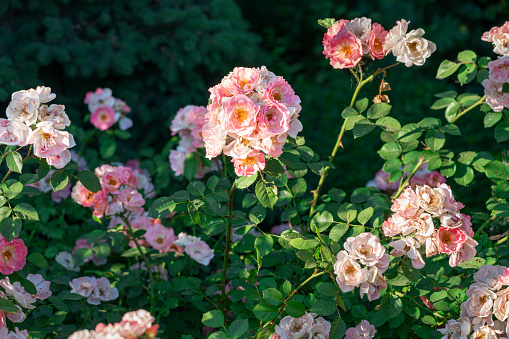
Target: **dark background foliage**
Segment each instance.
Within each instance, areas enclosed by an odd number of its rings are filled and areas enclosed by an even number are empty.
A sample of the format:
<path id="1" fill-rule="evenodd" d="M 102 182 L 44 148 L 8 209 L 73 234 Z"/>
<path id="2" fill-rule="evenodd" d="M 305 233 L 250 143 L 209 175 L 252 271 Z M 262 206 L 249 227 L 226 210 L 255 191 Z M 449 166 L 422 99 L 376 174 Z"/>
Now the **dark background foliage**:
<path id="1" fill-rule="evenodd" d="M 325 29 L 317 24 L 318 19 L 328 17 L 351 19 L 362 16 L 368 16 L 389 30 L 401 17 L 411 21 L 409 29 L 424 28 L 428 39 L 437 44 L 437 51 L 424 66 L 408 68 L 401 66 L 389 72 L 387 80 L 393 89 L 388 94 L 394 106 L 391 114 L 403 123 L 416 122 L 427 116 L 442 117 L 444 111 L 429 111 L 434 93 L 456 88 L 460 93 L 466 91 L 481 92 L 481 86 L 475 82 L 461 88 L 451 80 L 441 81 L 434 80 L 438 66 L 443 59 L 454 59 L 459 51 L 466 49 L 494 57 L 490 44 L 479 40 L 482 33 L 494 26 L 503 24 L 509 11 L 504 1 L 473 0 L 461 1 L 420 0 L 403 2 L 394 0 L 351 2 L 278 0 L 274 1 L 194 0 L 150 0 L 102 1 L 84 0 L 28 1 L 4 0 L 0 3 L 0 13 L 3 18 L 0 28 L 0 100 L 5 108 L 13 91 L 43 85 L 50 86 L 58 95 L 56 102 L 65 104 L 73 123 L 88 128 L 93 127 L 86 121 L 87 109 L 83 102 L 85 93 L 98 87 L 110 87 L 115 96 L 123 99 L 133 108 L 134 138 L 117 151 L 121 159 L 147 147 L 153 147 L 159 154 L 170 137 L 168 129 L 169 122 L 179 108 L 188 104 L 206 105 L 209 88 L 236 66 L 266 66 L 275 73 L 285 77 L 301 98 L 303 109 L 301 115 L 307 144 L 325 158 L 330 153 L 342 122 L 340 113 L 349 103 L 354 88 L 349 71 L 333 70 L 322 54 L 321 42 Z M 331 187 L 341 187 L 349 191 L 371 179 L 384 163 L 375 152 L 383 145 L 376 132 L 354 142 L 350 132 L 344 140 L 345 150 L 340 150 L 336 163 L 337 170 L 331 172 L 324 191 Z M 490 130 L 479 129 L 483 116 L 477 109 L 461 122 L 464 137 L 452 138 L 446 146 L 454 150 L 456 145 L 476 151 L 498 149 Z M 475 193 L 490 194 L 481 183 L 473 181 L 474 188 L 460 189 L 458 199 L 482 209 L 485 203 Z M 377 94 L 379 78 L 360 94 L 372 98 Z M 393 63 L 395 58 L 388 56 L 386 60 L 378 61 L 368 68 L 368 72 Z M 308 187 L 316 186 L 312 179 Z"/>

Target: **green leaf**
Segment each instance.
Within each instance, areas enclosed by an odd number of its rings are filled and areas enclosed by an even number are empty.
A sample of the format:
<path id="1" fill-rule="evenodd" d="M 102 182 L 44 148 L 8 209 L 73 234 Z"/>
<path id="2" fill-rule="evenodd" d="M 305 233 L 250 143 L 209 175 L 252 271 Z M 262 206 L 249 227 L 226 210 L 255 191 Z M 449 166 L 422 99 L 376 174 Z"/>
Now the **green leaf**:
<path id="1" fill-rule="evenodd" d="M 266 209 L 263 207 L 259 205 L 257 205 L 250 211 L 249 216 L 249 218 L 253 223 L 258 224 L 259 224 L 265 219 L 266 215 Z"/>
<path id="2" fill-rule="evenodd" d="M 50 183 L 54 191 L 58 191 L 61 190 L 67 186 L 69 179 L 68 174 L 62 171 L 58 170 L 53 173 Z"/>
<path id="3" fill-rule="evenodd" d="M 88 258 L 93 254 L 92 249 L 88 248 L 83 247 L 85 248 L 80 248 L 75 251 L 72 256 L 73 262 L 75 265 L 79 266 L 83 265 Z"/>
<path id="4" fill-rule="evenodd" d="M 253 313 L 255 317 L 262 321 L 269 321 L 275 318 L 276 318 L 279 309 L 275 306 L 269 305 L 265 303 L 260 303 L 253 308 Z"/>
<path id="5" fill-rule="evenodd" d="M 469 166 L 460 165 L 455 175 L 454 179 L 459 185 L 466 186 L 472 182 L 474 178 L 474 173 L 473 169 Z"/>
<path id="6" fill-rule="evenodd" d="M 461 85 L 464 85 L 474 80 L 477 73 L 477 66 L 474 64 L 465 64 L 461 66 L 461 67 L 458 74 L 458 79 Z"/>
<path id="7" fill-rule="evenodd" d="M 257 173 L 248 177 L 244 176 L 239 177 L 235 180 L 236 184 L 236 188 L 241 189 L 247 188 L 255 182 L 257 178 L 258 174 Z"/>
<path id="8" fill-rule="evenodd" d="M 0 298 L 0 311 L 14 313 L 18 311 L 18 308 L 10 301 L 6 299 Z"/>
<path id="9" fill-rule="evenodd" d="M 196 152 L 192 152 L 188 154 L 187 153 L 184 163 L 184 176 L 187 180 L 192 181 L 194 178 L 196 174 L 199 164 L 199 156 Z"/>
<path id="10" fill-rule="evenodd" d="M 277 187 L 273 186 L 272 187 L 266 186 L 265 182 L 261 181 L 258 181 L 255 187 L 255 192 L 258 199 L 262 205 L 263 206 L 267 208 L 273 209 L 274 206 L 278 199 L 277 196 Z"/>
<path id="11" fill-rule="evenodd" d="M 40 268 L 44 268 L 47 267 L 48 264 L 45 258 L 42 254 L 37 252 L 34 252 L 29 255 L 28 254 L 27 260 L 29 261 L 36 266 Z"/>
<path id="12" fill-rule="evenodd" d="M 364 98 L 359 100 L 355 103 L 355 106 L 358 112 L 361 113 L 368 107 L 369 103 L 369 99 L 368 98 Z"/>
<path id="13" fill-rule="evenodd" d="M 202 319 L 202 323 L 206 326 L 216 328 L 220 327 L 224 325 L 224 318 L 223 313 L 217 310 L 213 310 L 203 314 Z"/>
<path id="14" fill-rule="evenodd" d="M 186 188 L 188 192 L 195 196 L 203 196 L 204 193 L 206 188 L 205 189 L 205 185 L 200 181 L 194 181 L 190 183 L 189 183 Z"/>
<path id="15" fill-rule="evenodd" d="M 333 241 L 338 242 L 343 235 L 348 231 L 349 227 L 346 223 L 341 223 L 339 224 L 338 224 L 332 228 L 329 234 L 329 238 Z"/>
<path id="16" fill-rule="evenodd" d="M 342 204 L 338 209 L 337 214 L 338 212 L 338 217 L 343 220 L 350 223 L 354 221 L 357 215 L 357 210 L 354 204 Z"/>
<path id="17" fill-rule="evenodd" d="M 458 127 L 459 126 L 457 126 L 453 124 L 447 124 L 442 127 L 443 132 L 452 135 L 461 136 L 461 133 Z"/>
<path id="18" fill-rule="evenodd" d="M 286 304 L 285 310 L 291 317 L 295 318 L 299 318 L 303 316 L 306 312 L 306 310 L 303 304 L 299 302 L 294 300 L 287 301 Z"/>
<path id="19" fill-rule="evenodd" d="M 229 335 L 232 339 L 241 337 L 242 336 L 248 331 L 249 325 L 248 320 L 246 319 L 237 318 L 237 319 L 233 321 L 229 327 L 228 331 Z"/>
<path id="20" fill-rule="evenodd" d="M 319 244 L 320 243 L 316 240 L 299 238 L 295 238 L 295 239 L 290 240 L 290 245 L 295 248 L 298 249 L 311 249 L 316 248 Z"/>
<path id="21" fill-rule="evenodd" d="M 263 172 L 275 178 L 277 178 L 282 175 L 284 174 L 284 169 L 280 162 L 276 159 L 269 159 L 268 161 L 267 159 Z"/>
<path id="22" fill-rule="evenodd" d="M 459 53 L 457 58 L 461 63 L 468 64 L 476 63 L 477 57 L 476 53 L 470 50 L 466 50 Z"/>
<path id="23" fill-rule="evenodd" d="M 274 288 L 269 288 L 263 291 L 263 297 L 266 302 L 271 305 L 278 306 L 282 303 L 284 299 L 283 296 L 280 291 Z"/>
<path id="24" fill-rule="evenodd" d="M 168 197 L 162 197 L 157 199 L 152 203 L 148 216 L 156 219 L 160 219 L 164 218 L 170 214 L 175 209 L 176 205 L 174 201 Z"/>
<path id="25" fill-rule="evenodd" d="M 392 142 L 393 143 L 388 143 L 384 144 L 380 150 L 379 149 L 378 153 L 382 158 L 386 160 L 394 158 L 396 158 L 401 154 L 402 150 L 402 148 L 400 144 Z"/>
<path id="26" fill-rule="evenodd" d="M 370 132 L 375 128 L 375 124 L 374 124 L 370 121 L 367 119 L 363 119 L 355 124 L 353 131 L 354 138 L 362 137 Z"/>
<path id="27" fill-rule="evenodd" d="M 398 139 L 402 142 L 408 142 L 416 140 L 422 135 L 422 131 L 420 127 L 416 124 L 415 123 L 411 123 L 406 125 L 401 128 L 401 130 L 398 135 Z"/>
<path id="28" fill-rule="evenodd" d="M 218 177 L 214 175 L 215 176 L 211 176 L 207 181 L 207 187 L 208 187 L 210 191 L 214 192 L 217 185 L 219 181 Z"/>
<path id="29" fill-rule="evenodd" d="M 346 107 L 341 114 L 342 118 L 345 119 L 346 119 L 359 116 L 359 114 L 356 109 L 355 109 L 351 107 Z"/>
<path id="30" fill-rule="evenodd" d="M 484 118 L 484 124 L 485 128 L 488 128 L 494 126 L 502 117 L 502 113 L 500 112 L 489 112 L 491 113 L 487 113 Z"/>
<path id="31" fill-rule="evenodd" d="M 335 19 L 333 18 L 326 18 L 324 19 L 320 19 L 318 20 L 318 24 L 326 28 L 330 28 L 335 22 Z"/>
<path id="32" fill-rule="evenodd" d="M 18 152 L 14 151 L 13 151 L 6 156 L 6 163 L 9 169 L 14 172 L 21 173 L 22 173 L 23 164 L 23 160 L 21 156 Z"/>
<path id="33" fill-rule="evenodd" d="M 499 123 L 498 123 L 495 129 L 494 133 L 496 141 L 499 143 L 509 140 L 509 123 L 503 121 Z"/>
<path id="34" fill-rule="evenodd" d="M 445 111 L 445 117 L 448 122 L 453 122 L 456 117 L 458 112 L 461 107 L 461 105 L 457 102 L 451 102 L 447 107 Z"/>
<path id="35" fill-rule="evenodd" d="M 357 219 L 362 225 L 365 225 L 370 219 L 373 215 L 374 211 L 372 207 L 367 207 L 369 208 L 365 209 L 358 214 Z"/>
<path id="36" fill-rule="evenodd" d="M 335 188 L 333 188 L 329 190 L 328 194 L 331 199 L 337 202 L 341 202 L 346 197 L 346 193 L 344 190 Z"/>
<path id="37" fill-rule="evenodd" d="M 384 295 L 382 299 L 381 306 L 382 311 L 388 319 L 394 318 L 398 316 L 401 312 L 403 307 L 403 304 L 401 300 L 398 296 L 391 294 L 388 293 Z"/>
<path id="38" fill-rule="evenodd" d="M 317 228 L 319 232 L 323 232 L 324 231 L 331 225 L 333 221 L 333 217 L 331 213 L 325 210 L 315 214 L 312 219 L 310 224 L 313 231 L 316 233 Z"/>
<path id="39" fill-rule="evenodd" d="M 382 169 L 383 169 L 384 172 L 389 173 L 400 169 L 403 164 L 402 163 L 398 158 L 394 158 L 387 160 L 384 164 Z"/>
<path id="40" fill-rule="evenodd" d="M 270 253 L 273 247 L 273 241 L 272 236 L 268 235 L 269 234 L 263 235 L 264 234 L 257 236 L 256 240 L 255 241 L 255 246 L 259 251 L 260 252 L 260 256 L 264 256 Z"/>
<path id="41" fill-rule="evenodd" d="M 117 144 L 115 140 L 111 138 L 103 138 L 103 140 L 101 140 L 100 147 L 100 154 L 102 158 L 107 159 L 112 157 L 115 153 L 117 148 Z"/>
<path id="42" fill-rule="evenodd" d="M 509 168 L 501 162 L 497 160 L 494 160 L 484 166 L 485 172 L 489 179 L 501 179 L 506 180 L 509 175 Z"/>
<path id="43" fill-rule="evenodd" d="M 445 135 L 442 131 L 438 130 L 431 130 L 426 133 L 425 140 L 426 144 L 430 149 L 433 153 L 437 151 L 443 147 L 445 143 Z"/>
<path id="44" fill-rule="evenodd" d="M 382 128 L 386 131 L 393 132 L 399 132 L 401 129 L 401 125 L 398 120 L 394 119 L 396 118 L 388 117 L 387 116 L 381 118 L 376 121 L 376 125 L 380 126 Z"/>
<path id="45" fill-rule="evenodd" d="M 36 212 L 35 208 L 30 205 L 26 203 L 20 203 L 14 207 L 13 212 L 15 212 L 16 216 L 21 219 L 24 220 L 32 220 L 36 221 L 39 220 L 39 216 L 37 210 Z"/>
<path id="46" fill-rule="evenodd" d="M 88 170 L 83 170 L 77 174 L 78 180 L 82 183 L 85 188 L 92 192 L 99 192 L 101 189 L 101 185 L 99 180 L 95 173 L 92 172 Z"/>
<path id="47" fill-rule="evenodd" d="M 392 106 L 386 103 L 381 102 L 383 103 L 376 103 L 372 105 L 369 109 L 367 113 L 367 117 L 370 119 L 377 119 L 382 117 L 390 113 L 391 109 Z"/>
<path id="48" fill-rule="evenodd" d="M 438 79 L 442 79 L 446 78 L 454 73 L 460 66 L 461 65 L 447 60 L 445 60 L 440 64 L 436 77 Z"/>
<path id="49" fill-rule="evenodd" d="M 21 231 L 22 226 L 22 222 L 20 219 L 16 218 L 6 218 L 0 222 L 0 232 L 5 238 L 9 243 L 11 241 L 18 236 L 20 231 Z"/>
<path id="50" fill-rule="evenodd" d="M 327 299 L 318 299 L 315 303 L 311 309 L 311 312 L 317 313 L 319 315 L 324 316 L 328 316 L 332 314 L 337 312 L 337 308 L 336 303 L 333 299 L 325 298 Z"/>
<path id="51" fill-rule="evenodd" d="M 338 316 L 337 316 L 333 322 L 332 321 L 329 337 L 331 339 L 342 339 L 344 336 L 346 332 L 346 325 L 344 321 Z"/>
<path id="52" fill-rule="evenodd" d="M 452 103 L 457 102 L 454 98 L 450 97 L 447 97 L 439 99 L 438 100 L 434 102 L 432 106 L 430 107 L 432 110 L 436 110 L 444 108 L 448 106 Z"/>

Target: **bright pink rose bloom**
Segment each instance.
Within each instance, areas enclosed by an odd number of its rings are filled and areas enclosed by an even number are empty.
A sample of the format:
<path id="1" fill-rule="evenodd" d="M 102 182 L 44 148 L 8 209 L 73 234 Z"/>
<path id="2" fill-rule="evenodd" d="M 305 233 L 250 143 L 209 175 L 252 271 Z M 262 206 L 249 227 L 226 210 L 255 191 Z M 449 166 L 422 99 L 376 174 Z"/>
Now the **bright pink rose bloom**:
<path id="1" fill-rule="evenodd" d="M 37 128 L 30 134 L 27 140 L 27 144 L 33 144 L 34 155 L 41 158 L 45 158 L 59 155 L 67 149 L 76 146 L 72 135 L 67 132 L 58 130 L 54 128 L 52 122 L 41 122 L 37 124 Z"/>
<path id="2" fill-rule="evenodd" d="M 171 251 L 181 254 L 183 252 L 183 248 L 179 246 L 174 245 L 174 241 L 178 239 L 177 236 L 175 236 L 173 228 L 168 228 L 162 225 L 158 224 L 149 228 L 145 235 L 146 240 L 149 245 L 158 250 L 162 253 L 167 253 Z"/>
<path id="3" fill-rule="evenodd" d="M 290 114 L 289 110 L 284 105 L 277 103 L 269 103 L 261 109 L 258 120 L 258 124 L 259 128 L 270 136 L 274 136 L 283 133 L 287 132 L 289 130 Z"/>
<path id="4" fill-rule="evenodd" d="M 102 198 L 102 191 L 96 192 L 92 192 L 87 189 L 78 181 L 72 190 L 71 196 L 75 202 L 85 207 L 91 207 Z"/>
<path id="5" fill-rule="evenodd" d="M 71 161 L 71 154 L 69 150 L 64 150 L 63 152 L 55 156 L 49 156 L 45 159 L 49 166 L 50 165 L 51 165 L 58 169 L 61 169 Z"/>
<path id="6" fill-rule="evenodd" d="M 37 290 L 37 293 L 35 294 L 35 298 L 43 300 L 49 298 L 52 294 L 51 290 L 49 289 L 52 282 L 44 280 L 44 278 L 39 274 L 29 274 L 26 279 L 32 282 L 35 286 Z"/>
<path id="7" fill-rule="evenodd" d="M 97 199 L 95 204 L 94 205 L 93 215 L 99 218 L 103 216 L 106 211 L 108 207 L 108 194 L 103 191 L 100 191 L 95 194 L 96 199 Z"/>
<path id="8" fill-rule="evenodd" d="M 499 282 L 503 285 L 509 285 L 509 268 L 505 268 L 503 272 L 503 275 L 499 276 Z"/>
<path id="9" fill-rule="evenodd" d="M 362 43 L 360 39 L 356 37 L 353 33 L 347 30 L 343 20 L 330 27 L 324 37 L 323 43 L 324 47 L 323 53 L 330 62 L 334 69 L 338 69 L 351 68 L 357 65 L 357 63 L 361 60 L 363 53 Z"/>
<path id="10" fill-rule="evenodd" d="M 27 253 L 27 248 L 24 243 L 22 239 L 16 238 L 9 242 L 2 236 L 0 236 L 0 272 L 4 275 L 8 275 L 20 270 L 25 266 Z"/>
<path id="11" fill-rule="evenodd" d="M 102 188 L 107 192 L 112 193 L 110 194 L 115 194 L 119 193 L 119 189 L 121 185 L 121 173 L 117 172 L 118 171 L 114 171 L 112 172 L 108 172 L 103 175 L 101 179 L 100 178 Z"/>
<path id="12" fill-rule="evenodd" d="M 123 185 L 127 185 L 131 187 L 136 188 L 138 187 L 139 183 L 138 177 L 136 175 L 131 169 L 132 168 L 122 166 L 114 167 L 114 171 L 118 174 L 120 179 L 120 183 Z"/>
<path id="13" fill-rule="evenodd" d="M 207 107 L 208 112 L 210 112 L 205 115 L 207 117 L 210 113 L 211 112 L 221 107 L 223 99 L 224 98 L 231 97 L 234 95 L 223 85 L 225 84 L 221 83 L 217 85 L 210 88 L 209 88 L 211 102 Z"/>
<path id="14" fill-rule="evenodd" d="M 268 85 L 263 94 L 263 99 L 270 102 L 286 104 L 284 105 L 289 106 L 296 107 L 300 102 L 300 97 L 296 96 L 294 91 L 287 81 L 285 81 L 283 77 L 279 76 L 272 81 Z"/>
<path id="15" fill-rule="evenodd" d="M 90 117 L 90 121 L 98 130 L 104 131 L 111 127 L 115 122 L 115 111 L 110 107 L 106 106 L 97 107 L 93 112 Z"/>
<path id="16" fill-rule="evenodd" d="M 27 144 L 27 140 L 31 130 L 27 125 L 22 122 L 18 120 L 11 120 L 0 118 L 0 144 L 15 146 L 24 146 Z"/>
<path id="17" fill-rule="evenodd" d="M 440 227 L 436 236 L 439 251 L 442 253 L 450 254 L 458 251 L 463 243 L 467 240 L 467 236 L 464 231 L 459 228 Z"/>
<path id="18" fill-rule="evenodd" d="M 389 32 L 384 29 L 384 27 L 377 23 L 373 23 L 369 38 L 369 45 L 370 49 L 369 53 L 373 60 L 378 59 L 382 59 L 387 54 L 384 48 L 385 40 Z"/>
<path id="19" fill-rule="evenodd" d="M 257 69 L 253 68 L 235 67 L 233 71 L 224 79 L 223 78 L 222 84 L 226 87 L 228 91 L 234 94 L 247 94 L 252 93 L 254 89 L 259 78 L 259 74 Z"/>
<path id="20" fill-rule="evenodd" d="M 141 194 L 135 189 L 130 187 L 125 187 L 118 196 L 120 200 L 124 205 L 127 210 L 134 212 L 139 212 L 143 210 L 141 207 L 145 204 L 145 200 Z"/>
<path id="21" fill-rule="evenodd" d="M 265 167 L 265 159 L 264 154 L 260 152 L 255 150 L 248 155 L 245 159 L 232 158 L 232 161 L 234 164 L 236 176 L 250 176 L 255 174 L 259 171 L 263 170 Z"/>
<path id="22" fill-rule="evenodd" d="M 505 83 L 509 82 L 509 56 L 504 56 L 499 58 L 488 63 L 487 67 L 489 70 L 489 79 L 495 82 L 501 83 Z"/>
<path id="23" fill-rule="evenodd" d="M 223 103 L 223 107 L 225 116 L 224 127 L 227 132 L 236 134 L 240 136 L 247 137 L 256 129 L 257 125 L 256 123 L 258 118 L 259 106 L 254 103 L 250 98 L 243 94 L 239 94 L 227 100 Z"/>
<path id="24" fill-rule="evenodd" d="M 509 107 L 509 93 L 503 93 L 503 83 L 495 82 L 489 79 L 485 79 L 482 83 L 484 87 L 486 98 L 486 103 L 490 106 L 493 111 L 497 112 L 501 112 L 505 107 Z"/>

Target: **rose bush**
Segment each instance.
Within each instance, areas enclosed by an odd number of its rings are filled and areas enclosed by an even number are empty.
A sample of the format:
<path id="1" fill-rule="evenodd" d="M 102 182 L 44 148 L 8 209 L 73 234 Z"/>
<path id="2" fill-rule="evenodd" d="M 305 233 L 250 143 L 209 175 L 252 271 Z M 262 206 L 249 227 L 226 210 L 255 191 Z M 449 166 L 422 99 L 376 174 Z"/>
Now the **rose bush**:
<path id="1" fill-rule="evenodd" d="M 481 57 L 469 50 L 460 52 L 455 61 L 444 60 L 437 71 L 438 80 L 456 75 L 460 85 L 470 84 L 485 95 L 452 91 L 438 93 L 431 110 L 445 110 L 444 119 L 430 117 L 403 125 L 390 104 L 388 74 L 401 63 L 416 73 L 438 47 L 424 37 L 424 29 L 408 30 L 409 22 L 401 18 L 390 31 L 368 18 L 319 20 L 324 28 L 323 53 L 334 69 L 349 71 L 356 86 L 349 106 L 342 111 L 336 144 L 328 158 L 306 146 L 299 117 L 303 115 L 300 96 L 286 80 L 263 67 L 236 67 L 208 92 L 208 106 L 189 105 L 178 111 L 170 127 L 171 137 L 160 153 L 135 154 L 125 159 L 116 158 L 117 138 L 130 140 L 128 129 L 136 127 L 128 116 L 132 109 L 105 87 L 84 95 L 93 129 L 73 127 L 63 105 L 45 105 L 56 98 L 49 87 L 16 91 L 0 123 L 1 162 L 5 162 L 0 191 L 0 338 L 194 338 L 372 338 L 376 337 L 467 338 L 507 338 L 509 334 L 509 286 L 508 232 L 489 236 L 486 231 L 491 224 L 507 225 L 509 215 L 507 150 L 499 154 L 487 145 L 457 154 L 445 148 L 449 139 L 462 137 L 461 128 L 469 112 L 482 111 L 486 129 L 495 126 L 494 138 L 500 145 L 509 140 L 507 43 L 507 23 L 483 34 L 482 39 L 492 43 L 499 58 Z M 374 181 L 347 194 L 338 182 L 326 193 L 322 192 L 329 171 L 356 172 L 354 168 L 335 168 L 334 161 L 349 133 L 356 139 L 377 131 L 384 143 L 378 153 L 385 162 L 381 171 L 373 167 Z M 458 201 L 457 189 L 473 189 L 481 178 L 491 185 L 484 210 L 474 210 Z M 94 134 L 101 140 L 99 152 L 83 150 Z M 395 64 L 376 69 L 379 60 L 395 57 Z M 308 185 L 310 176 L 317 176 L 317 188 Z M 366 89 L 371 82 L 380 89 L 372 93 Z M 276 216 L 279 224 L 269 223 L 269 216 Z M 65 128 L 76 130 L 77 141 Z"/>

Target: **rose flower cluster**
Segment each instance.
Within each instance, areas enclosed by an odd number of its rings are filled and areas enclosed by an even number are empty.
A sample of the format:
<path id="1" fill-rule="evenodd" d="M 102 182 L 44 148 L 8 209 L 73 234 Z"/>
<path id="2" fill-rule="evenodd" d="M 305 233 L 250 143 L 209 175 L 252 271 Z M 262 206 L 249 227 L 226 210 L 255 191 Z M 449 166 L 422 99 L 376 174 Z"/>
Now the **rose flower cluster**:
<path id="1" fill-rule="evenodd" d="M 250 176 L 265 168 L 265 154 L 271 157 L 280 157 L 282 149 L 288 135 L 294 139 L 302 129 L 302 125 L 298 119 L 301 110 L 300 99 L 289 84 L 280 76 L 275 75 L 263 66 L 259 68 L 251 68 L 237 67 L 217 85 L 209 89 L 211 94 L 202 132 L 207 158 L 211 159 L 223 153 L 232 158 L 237 176 Z"/>
<path id="2" fill-rule="evenodd" d="M 88 105 L 88 108 L 91 114 L 90 121 L 97 129 L 104 131 L 111 127 L 114 124 L 118 122 L 119 130 L 126 130 L 132 127 L 133 121 L 126 116 L 132 110 L 123 100 L 113 97 L 111 89 L 107 88 L 97 88 L 95 92 L 88 92 L 83 102 Z"/>
<path id="3" fill-rule="evenodd" d="M 367 294 L 369 302 L 379 298 L 380 290 L 387 287 L 386 278 L 382 275 L 388 268 L 390 260 L 390 256 L 385 253 L 385 247 L 382 246 L 378 237 L 369 232 L 365 232 L 355 237 L 349 237 L 344 244 L 345 250 L 339 251 L 337 255 L 337 260 L 334 266 L 334 270 L 339 288 L 344 292 L 349 292 L 360 286 L 360 296 Z M 361 267 L 360 263 L 366 266 L 367 267 Z"/>
<path id="4" fill-rule="evenodd" d="M 92 305 L 99 305 L 103 301 L 110 301 L 118 298 L 119 294 L 117 288 L 111 286 L 110 282 L 107 278 L 103 277 L 98 279 L 94 277 L 89 277 L 85 276 L 83 277 L 75 278 L 69 283 L 72 289 L 70 293 L 78 294 L 85 298 L 87 298 L 87 302 Z"/>
<path id="5" fill-rule="evenodd" d="M 414 175 L 410 180 L 410 185 L 413 189 L 418 185 L 427 185 L 431 187 L 435 187 L 439 184 L 446 183 L 446 179 L 437 171 L 429 171 L 427 168 L 427 164 L 423 164 Z M 394 182 L 390 182 L 390 174 L 380 170 L 376 174 L 374 179 L 369 181 L 366 186 L 370 186 L 375 187 L 382 191 L 393 192 L 398 190 L 401 180 L 401 179 Z"/>
<path id="6" fill-rule="evenodd" d="M 179 110 L 171 123 L 170 130 L 174 136 L 178 133 L 180 140 L 176 150 L 170 150 L 169 159 L 172 169 L 176 175 L 180 175 L 184 173 L 184 168 L 186 157 L 191 153 L 199 149 L 204 147 L 202 132 L 203 125 L 205 124 L 205 115 L 207 111 L 206 107 L 202 106 L 187 105 Z M 207 172 L 218 170 L 217 161 L 212 161 L 212 166 L 207 166 L 200 161 L 195 176 L 196 179 L 203 178 Z"/>
<path id="7" fill-rule="evenodd" d="M 146 310 L 141 309 L 139 310 L 125 313 L 119 323 L 107 324 L 99 323 L 95 328 L 95 330 L 81 330 L 73 333 L 68 339 L 97 339 L 101 338 L 120 339 L 151 338 L 155 338 L 160 325 L 154 324 L 155 318 Z"/>
<path id="8" fill-rule="evenodd" d="M 65 106 L 56 104 L 46 105 L 56 97 L 55 93 L 51 93 L 51 88 L 39 86 L 36 90 L 32 89 L 19 91 L 13 93 L 9 104 L 6 110 L 6 115 L 8 119 L 0 118 L 0 144 L 15 146 L 21 146 L 33 145 L 33 154 L 37 157 L 45 159 L 47 163 L 59 169 L 65 166 L 71 159 L 71 155 L 68 149 L 76 146 L 72 135 L 62 129 L 70 125 L 70 121 L 65 111 Z"/>
<path id="9" fill-rule="evenodd" d="M 377 331 L 375 327 L 366 320 L 363 320 L 355 327 L 348 328 L 345 334 L 345 339 L 373 339 Z"/>
<path id="10" fill-rule="evenodd" d="M 290 316 L 287 316 L 282 319 L 279 324 L 275 326 L 275 332 L 271 337 L 271 339 L 283 339 L 306 338 L 329 338 L 330 328 L 331 330 L 331 324 L 322 317 L 317 317 L 317 314 L 313 313 L 307 313 L 299 318 L 294 318 Z"/>
<path id="11" fill-rule="evenodd" d="M 460 305 L 461 311 L 460 318 L 449 320 L 444 328 L 438 330 L 445 336 L 441 338 L 507 338 L 509 334 L 509 268 L 499 266 L 483 265 L 474 275 L 474 283 L 472 283 L 466 293 L 469 298 Z"/>
<path id="12" fill-rule="evenodd" d="M 489 71 L 488 79 L 483 80 L 482 84 L 484 88 L 486 97 L 486 102 L 494 112 L 501 112 L 504 108 L 509 108 L 509 93 L 505 93 L 503 89 L 504 84 L 509 83 L 509 21 L 500 27 L 493 27 L 490 31 L 483 34 L 482 39 L 483 40 L 494 43 L 494 52 L 501 55 L 499 58 L 488 63 L 487 68 Z"/>
<path id="13" fill-rule="evenodd" d="M 15 313 L 0 311 L 0 328 L 6 327 L 6 318 L 12 322 L 17 323 L 23 322 L 26 318 L 26 316 L 22 309 L 32 310 L 36 308 L 33 304 L 38 300 L 43 300 L 49 298 L 52 294 L 49 288 L 51 283 L 43 279 L 43 277 L 39 274 L 30 274 L 25 278 L 29 281 L 33 283 L 36 289 L 36 294 L 31 294 L 25 291 L 25 289 L 18 280 L 12 284 L 8 276 L 0 281 L 0 287 L 4 290 L 0 290 L 0 298 L 6 299 L 14 303 L 14 304 L 18 310 Z M 0 334 L 0 338 L 4 338 Z"/>
<path id="14" fill-rule="evenodd" d="M 420 66 L 424 64 L 425 60 L 436 50 L 436 45 L 422 37 L 425 33 L 423 29 L 413 30 L 407 33 L 408 25 L 410 23 L 403 19 L 397 22 L 397 25 L 387 32 L 379 23 L 372 23 L 371 19 L 363 17 L 349 21 L 342 19 L 333 24 L 324 35 L 323 43 L 324 49 L 323 53 L 335 69 L 353 68 L 361 61 L 362 57 L 368 55 L 372 60 L 381 59 L 391 52 L 398 59 L 396 60 L 403 63 L 408 67 L 415 65 Z"/>
<path id="15" fill-rule="evenodd" d="M 477 243 L 473 238 L 474 233 L 471 226 L 470 217 L 460 212 L 464 205 L 456 201 L 449 186 L 445 184 L 441 184 L 434 188 L 427 186 L 417 186 L 415 190 L 409 186 L 394 202 L 390 209 L 395 213 L 382 224 L 385 236 L 392 237 L 401 234 L 402 238 L 388 244 L 394 249 L 389 253 L 395 257 L 407 255 L 416 269 L 421 269 L 426 265 L 420 252 L 424 250 L 427 258 L 440 253 L 449 254 L 449 266 L 454 267 L 465 261 L 469 261 L 475 256 Z M 438 219 L 441 227 L 435 230 L 434 218 Z"/>

